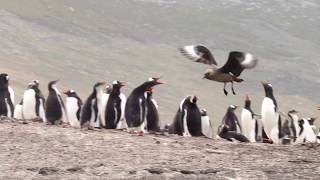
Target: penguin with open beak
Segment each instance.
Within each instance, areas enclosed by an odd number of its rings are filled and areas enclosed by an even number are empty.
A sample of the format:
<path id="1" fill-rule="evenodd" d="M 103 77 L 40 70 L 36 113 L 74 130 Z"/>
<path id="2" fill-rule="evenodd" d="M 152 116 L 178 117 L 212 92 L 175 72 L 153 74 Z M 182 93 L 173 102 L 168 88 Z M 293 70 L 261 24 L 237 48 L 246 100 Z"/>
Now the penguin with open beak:
<path id="1" fill-rule="evenodd" d="M 154 78 L 150 78 L 145 82 L 133 90 L 129 96 L 126 103 L 125 108 L 125 117 L 128 127 L 128 131 L 133 133 L 137 132 L 141 135 L 143 135 L 147 130 L 147 114 L 148 110 L 147 101 L 147 96 L 146 92 L 151 91 L 154 86 L 159 85 L 164 83 L 159 79 L 161 78 L 156 78 L 152 77 Z"/>

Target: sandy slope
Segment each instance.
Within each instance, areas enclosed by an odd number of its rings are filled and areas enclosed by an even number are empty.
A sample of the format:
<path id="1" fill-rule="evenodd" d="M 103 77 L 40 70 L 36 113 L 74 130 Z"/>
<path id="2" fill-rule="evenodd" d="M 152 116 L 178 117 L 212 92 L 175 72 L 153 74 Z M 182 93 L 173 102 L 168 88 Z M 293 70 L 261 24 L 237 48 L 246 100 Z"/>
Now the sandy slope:
<path id="1" fill-rule="evenodd" d="M 196 179 L 232 179 L 236 178 L 249 179 L 315 179 L 320 176 L 320 162 L 319 145 L 282 146 L 261 144 L 247 144 L 231 143 L 220 140 L 211 140 L 203 138 L 185 138 L 173 136 L 146 135 L 142 137 L 130 135 L 124 132 L 109 130 L 86 131 L 65 127 L 48 126 L 37 122 L 15 122 L 8 120 L 2 120 L 0 124 L 0 159 L 1 163 L 0 170 L 0 179 Z"/>

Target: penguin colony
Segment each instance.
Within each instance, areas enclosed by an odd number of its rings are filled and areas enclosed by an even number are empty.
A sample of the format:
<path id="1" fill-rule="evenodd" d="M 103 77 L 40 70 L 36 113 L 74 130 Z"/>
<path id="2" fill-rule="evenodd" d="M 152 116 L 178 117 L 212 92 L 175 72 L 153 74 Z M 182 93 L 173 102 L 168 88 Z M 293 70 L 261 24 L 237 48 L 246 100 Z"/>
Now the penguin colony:
<path id="1" fill-rule="evenodd" d="M 126 83 L 119 81 L 114 81 L 111 85 L 101 82 L 94 84 L 92 91 L 84 103 L 78 95 L 75 90 L 69 90 L 62 93 L 67 96 L 65 105 L 60 92 L 57 87 L 58 80 L 52 81 L 48 83 L 48 96 L 46 99 L 39 88 L 39 80 L 31 80 L 24 92 L 22 100 L 14 107 L 14 92 L 9 85 L 9 74 L 4 73 L 0 75 L 0 115 L 20 119 L 29 119 L 40 118 L 44 123 L 53 125 L 68 124 L 75 128 L 83 128 L 92 129 L 96 128 L 117 129 L 126 130 L 130 133 L 141 135 L 148 132 L 176 134 L 183 136 L 188 136 L 213 138 L 213 129 L 210 118 L 207 114 L 206 109 L 199 108 L 197 104 L 198 96 L 186 96 L 180 103 L 176 114 L 172 123 L 161 130 L 157 101 L 153 98 L 154 88 L 158 85 L 164 84 L 159 78 L 152 77 L 134 89 L 127 98 L 121 91 Z M 234 105 L 229 106 L 218 130 L 217 137 L 232 141 L 236 140 L 242 142 L 260 142 L 281 144 L 312 142 L 316 142 L 320 143 L 320 131 L 318 134 L 314 123 L 315 118 L 298 118 L 298 111 L 292 110 L 287 113 L 286 119 L 282 120 L 283 115 L 280 111 L 275 97 L 273 93 L 273 87 L 270 83 L 261 81 L 265 94 L 261 107 L 261 114 L 255 114 L 251 108 L 251 100 L 248 94 L 246 95 L 240 119 L 236 116 L 235 112 L 238 107 Z M 213 55 L 205 46 L 199 45 L 190 45 L 179 48 L 180 52 L 186 57 L 192 61 L 209 65 L 209 67 L 202 78 L 214 81 L 224 83 L 223 93 L 227 96 L 226 84 L 231 83 L 232 94 L 236 95 L 233 85 L 234 82 L 240 83 L 244 80 L 238 77 L 246 69 L 253 69 L 257 64 L 259 60 L 249 53 L 234 51 L 230 52 L 227 62 L 221 67 L 217 68 L 217 63 Z"/>

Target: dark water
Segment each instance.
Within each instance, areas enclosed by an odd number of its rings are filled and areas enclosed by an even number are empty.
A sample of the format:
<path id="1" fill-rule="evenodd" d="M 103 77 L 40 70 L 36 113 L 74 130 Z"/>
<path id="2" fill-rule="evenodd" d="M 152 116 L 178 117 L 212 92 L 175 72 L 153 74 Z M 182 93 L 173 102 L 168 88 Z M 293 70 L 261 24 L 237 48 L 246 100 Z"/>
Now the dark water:
<path id="1" fill-rule="evenodd" d="M 255 112 L 259 113 L 264 91 L 258 81 L 267 80 L 273 84 L 282 112 L 294 108 L 309 116 L 316 116 L 315 106 L 319 104 L 320 74 L 320 1 L 314 0 L 253 0 L 175 0 L 89 0 L 30 0 L 26 2 L 15 0 L 0 0 L 0 72 L 9 72 L 12 78 L 12 85 L 17 92 L 19 98 L 28 81 L 39 78 L 46 93 L 47 80 L 60 79 L 60 89 L 72 88 L 79 92 L 84 99 L 91 90 L 94 82 L 104 80 L 111 82 L 116 79 L 126 81 L 128 86 L 124 89 L 126 94 L 149 77 L 162 75 L 167 84 L 155 89 L 155 97 L 159 102 L 162 120 L 168 123 L 172 119 L 181 99 L 186 95 L 195 94 L 199 96 L 199 103 L 208 110 L 215 122 L 219 122 L 229 104 L 241 105 L 246 92 L 253 96 Z M 177 50 L 178 46 L 199 43 L 209 47 L 220 64 L 224 63 L 229 51 L 234 50 L 248 51 L 259 57 L 260 61 L 258 68 L 242 73 L 246 80 L 241 86 L 236 85 L 238 96 L 223 97 L 222 84 L 201 80 L 202 73 L 206 69 L 205 65 L 191 63 L 179 54 Z"/>

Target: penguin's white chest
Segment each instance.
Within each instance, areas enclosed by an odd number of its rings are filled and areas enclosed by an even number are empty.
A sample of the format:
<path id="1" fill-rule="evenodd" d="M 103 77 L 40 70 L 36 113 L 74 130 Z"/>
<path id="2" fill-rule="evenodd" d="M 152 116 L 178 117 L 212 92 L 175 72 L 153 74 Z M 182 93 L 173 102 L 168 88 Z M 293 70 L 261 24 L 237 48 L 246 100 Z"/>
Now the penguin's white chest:
<path id="1" fill-rule="evenodd" d="M 261 114 L 262 120 L 261 118 L 264 128 L 265 132 L 270 139 L 270 137 L 272 128 L 276 126 L 277 126 L 278 117 L 278 113 L 275 112 L 275 105 L 272 100 L 272 99 L 265 97 L 263 101 L 261 110 Z"/>
<path id="2" fill-rule="evenodd" d="M 251 142 L 255 142 L 255 119 L 252 118 L 252 114 L 249 110 L 245 109 L 243 109 L 241 115 L 241 121 L 242 131 L 243 135 L 247 137 L 250 141 Z"/>
<path id="3" fill-rule="evenodd" d="M 201 119 L 201 128 L 203 135 L 204 135 L 209 138 L 213 138 L 213 131 L 210 120 L 209 116 L 202 116 Z"/>
<path id="4" fill-rule="evenodd" d="M 67 115 L 70 125 L 73 127 L 79 128 L 80 127 L 80 123 L 78 117 L 77 118 L 77 113 L 79 109 L 78 104 L 78 99 L 77 99 L 73 97 L 68 97 L 66 100 L 66 107 Z"/>
<path id="5" fill-rule="evenodd" d="M 29 89 L 25 91 L 23 97 L 23 117 L 26 119 L 33 119 L 37 117 L 36 114 L 36 104 L 35 91 L 33 89 Z"/>

